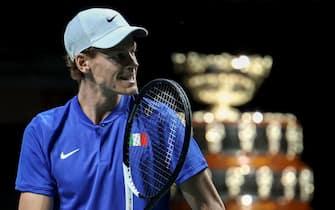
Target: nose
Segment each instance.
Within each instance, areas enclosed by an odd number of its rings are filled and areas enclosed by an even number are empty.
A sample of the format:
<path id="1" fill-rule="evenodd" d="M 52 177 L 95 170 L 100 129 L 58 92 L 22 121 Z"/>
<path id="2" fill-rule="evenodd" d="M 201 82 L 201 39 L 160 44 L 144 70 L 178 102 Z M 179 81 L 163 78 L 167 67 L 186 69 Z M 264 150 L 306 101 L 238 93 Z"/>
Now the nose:
<path id="1" fill-rule="evenodd" d="M 137 67 L 139 65 L 137 59 L 137 58 L 134 52 L 128 52 L 129 58 L 131 64 Z"/>
<path id="2" fill-rule="evenodd" d="M 138 63 L 136 56 L 134 52 L 128 51 L 129 52 L 125 52 L 121 54 L 119 54 L 118 59 L 118 61 L 121 65 L 126 66 L 132 67 L 134 68 L 138 67 L 139 64 Z"/>

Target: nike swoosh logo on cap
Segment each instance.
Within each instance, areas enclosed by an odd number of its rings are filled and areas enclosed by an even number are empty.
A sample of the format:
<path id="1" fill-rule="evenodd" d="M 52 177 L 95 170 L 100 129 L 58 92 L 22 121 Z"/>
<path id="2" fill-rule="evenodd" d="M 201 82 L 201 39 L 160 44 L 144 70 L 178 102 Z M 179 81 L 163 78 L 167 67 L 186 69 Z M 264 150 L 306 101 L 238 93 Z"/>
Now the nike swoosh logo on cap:
<path id="1" fill-rule="evenodd" d="M 80 150 L 79 148 L 77 149 L 76 149 L 68 153 L 61 152 L 60 157 L 61 159 L 65 159 L 69 157 Z"/>
<path id="2" fill-rule="evenodd" d="M 109 22 L 112 22 L 113 20 L 116 16 L 116 14 L 114 17 L 110 17 L 106 19 L 108 23 Z"/>

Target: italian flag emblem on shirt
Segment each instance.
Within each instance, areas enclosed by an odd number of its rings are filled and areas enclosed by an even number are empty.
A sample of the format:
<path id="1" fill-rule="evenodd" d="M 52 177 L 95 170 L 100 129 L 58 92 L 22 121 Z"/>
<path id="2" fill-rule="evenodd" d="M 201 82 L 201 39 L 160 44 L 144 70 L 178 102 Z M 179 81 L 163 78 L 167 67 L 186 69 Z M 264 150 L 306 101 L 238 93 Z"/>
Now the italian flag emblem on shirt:
<path id="1" fill-rule="evenodd" d="M 131 133 L 130 140 L 130 146 L 148 146 L 147 135 L 146 133 L 133 133 L 132 135 Z"/>

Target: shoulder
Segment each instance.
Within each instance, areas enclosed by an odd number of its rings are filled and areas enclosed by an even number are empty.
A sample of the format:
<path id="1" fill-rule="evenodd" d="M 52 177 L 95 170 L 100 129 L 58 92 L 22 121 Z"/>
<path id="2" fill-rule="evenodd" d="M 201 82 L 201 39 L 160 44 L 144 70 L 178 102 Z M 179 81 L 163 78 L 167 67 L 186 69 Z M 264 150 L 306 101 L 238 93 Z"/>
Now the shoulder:
<path id="1" fill-rule="evenodd" d="M 61 126 L 62 119 L 66 119 L 66 114 L 65 114 L 70 106 L 72 100 L 69 100 L 65 105 L 52 108 L 48 110 L 39 113 L 35 116 L 33 118 L 27 125 L 24 130 L 23 134 L 21 150 L 23 155 L 24 153 L 26 157 L 32 154 L 37 154 L 46 156 L 48 154 L 49 150 L 52 146 L 54 141 L 53 141 L 55 133 L 57 133 L 57 128 Z"/>
<path id="2" fill-rule="evenodd" d="M 47 132 L 51 132 L 55 130 L 67 113 L 73 100 L 74 99 L 70 99 L 65 105 L 55 107 L 41 112 L 34 116 L 30 122 L 28 124 L 25 129 L 25 132 L 32 132 L 36 133 Z"/>

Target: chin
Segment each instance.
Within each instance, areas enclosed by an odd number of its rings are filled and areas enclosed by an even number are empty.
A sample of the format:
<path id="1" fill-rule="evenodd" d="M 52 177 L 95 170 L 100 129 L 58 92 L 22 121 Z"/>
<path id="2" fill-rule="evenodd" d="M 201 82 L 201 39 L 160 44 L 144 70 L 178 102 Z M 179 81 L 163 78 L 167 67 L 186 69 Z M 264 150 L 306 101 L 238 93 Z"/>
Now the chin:
<path id="1" fill-rule="evenodd" d="M 136 86 L 128 88 L 123 92 L 123 94 L 128 95 L 133 95 L 138 93 L 138 87 Z"/>
<path id="2" fill-rule="evenodd" d="M 132 95 L 138 93 L 138 87 L 136 81 L 130 81 L 132 82 L 125 80 L 121 80 L 117 82 L 119 83 L 114 84 L 112 88 L 114 91 L 120 94 L 128 95 Z"/>
<path id="3" fill-rule="evenodd" d="M 134 94 L 138 93 L 138 87 L 136 81 L 135 83 L 131 83 L 133 84 L 129 86 L 129 90 L 133 93 L 131 94 Z"/>

